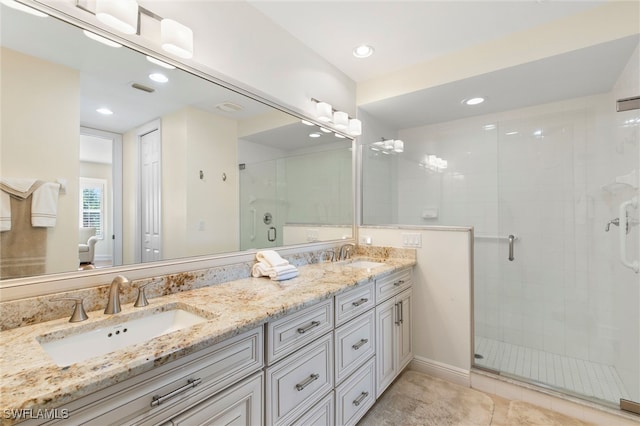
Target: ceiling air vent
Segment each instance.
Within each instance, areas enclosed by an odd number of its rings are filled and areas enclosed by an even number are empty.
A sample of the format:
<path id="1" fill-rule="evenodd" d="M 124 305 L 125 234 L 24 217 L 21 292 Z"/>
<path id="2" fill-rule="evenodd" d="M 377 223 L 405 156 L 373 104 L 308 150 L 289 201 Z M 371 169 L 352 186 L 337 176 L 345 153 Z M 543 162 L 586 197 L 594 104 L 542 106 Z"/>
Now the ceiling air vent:
<path id="1" fill-rule="evenodd" d="M 241 105 L 236 104 L 232 102 L 227 101 L 216 105 L 216 108 L 222 111 L 227 112 L 238 112 L 244 109 Z"/>
<path id="2" fill-rule="evenodd" d="M 136 83 L 132 83 L 131 86 L 132 88 L 143 91 L 148 93 L 152 93 L 156 90 L 153 88 Z"/>

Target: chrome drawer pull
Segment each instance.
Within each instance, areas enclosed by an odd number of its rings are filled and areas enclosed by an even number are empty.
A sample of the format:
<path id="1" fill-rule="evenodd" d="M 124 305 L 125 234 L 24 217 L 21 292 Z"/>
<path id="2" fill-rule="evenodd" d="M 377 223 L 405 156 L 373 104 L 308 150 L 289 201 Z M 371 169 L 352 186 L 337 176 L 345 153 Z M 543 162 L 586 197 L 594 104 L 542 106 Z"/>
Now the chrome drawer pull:
<path id="1" fill-rule="evenodd" d="M 367 298 L 361 298 L 359 301 L 353 302 L 352 303 L 353 306 L 357 307 L 369 301 L 368 300 Z"/>
<path id="2" fill-rule="evenodd" d="M 316 321 L 312 321 L 311 324 L 305 327 L 298 328 L 297 331 L 299 334 L 303 334 L 310 330 L 311 329 L 320 325 L 320 322 Z"/>
<path id="3" fill-rule="evenodd" d="M 399 303 L 395 303 L 394 306 L 395 319 L 395 323 L 396 325 L 400 325 L 399 305 Z"/>
<path id="4" fill-rule="evenodd" d="M 306 386 L 307 386 L 311 383 L 319 378 L 319 374 L 312 374 L 305 380 L 301 383 L 295 385 L 296 389 L 300 391 L 304 390 Z"/>
<path id="5" fill-rule="evenodd" d="M 365 344 L 368 343 L 368 339 L 361 339 L 359 342 L 351 346 L 355 350 L 357 350 Z"/>
<path id="6" fill-rule="evenodd" d="M 399 286 L 405 283 L 405 281 L 404 280 L 400 280 L 396 282 L 392 285 L 396 286 Z"/>
<path id="7" fill-rule="evenodd" d="M 201 384 L 202 380 L 200 377 L 196 379 L 189 379 L 187 384 L 164 395 L 160 396 L 157 395 L 153 397 L 151 403 L 151 407 L 155 407 L 158 406 L 169 399 L 173 398 L 179 394 L 184 392 Z"/>
<path id="8" fill-rule="evenodd" d="M 369 396 L 369 393 L 367 392 L 362 392 L 359 396 L 359 397 L 354 400 L 353 403 L 355 406 L 359 406 L 363 401 L 363 400 Z"/>

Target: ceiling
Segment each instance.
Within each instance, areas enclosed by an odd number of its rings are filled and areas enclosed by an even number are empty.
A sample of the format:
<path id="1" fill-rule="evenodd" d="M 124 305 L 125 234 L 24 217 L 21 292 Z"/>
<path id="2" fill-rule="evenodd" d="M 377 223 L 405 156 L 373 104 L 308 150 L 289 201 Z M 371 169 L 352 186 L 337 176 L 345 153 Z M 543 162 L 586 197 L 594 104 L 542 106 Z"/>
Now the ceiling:
<path id="1" fill-rule="evenodd" d="M 602 1 L 519 0 L 507 1 L 331 1 L 271 1 L 249 0 L 250 4 L 355 81 L 362 82 L 455 52 L 569 17 L 606 3 Z M 390 128 L 401 129 L 436 123 L 610 91 L 638 43 L 638 36 L 633 36 L 473 77 L 357 106 Z M 375 54 L 365 59 L 357 59 L 352 54 L 353 48 L 364 43 L 373 45 Z M 462 104 L 461 100 L 481 95 L 487 102 L 472 108 Z"/>
<path id="2" fill-rule="evenodd" d="M 455 1 L 438 0 L 434 1 L 400 1 L 396 0 L 378 1 L 317 1 L 295 0 L 282 1 L 248 0 L 250 4 L 355 81 L 360 82 L 369 79 L 466 48 L 500 38 L 576 14 L 605 3 L 607 1 L 571 1 L 537 0 L 489 1 L 479 0 Z M 364 59 L 356 59 L 351 51 L 360 44 L 369 44 L 375 48 L 374 56 Z"/>

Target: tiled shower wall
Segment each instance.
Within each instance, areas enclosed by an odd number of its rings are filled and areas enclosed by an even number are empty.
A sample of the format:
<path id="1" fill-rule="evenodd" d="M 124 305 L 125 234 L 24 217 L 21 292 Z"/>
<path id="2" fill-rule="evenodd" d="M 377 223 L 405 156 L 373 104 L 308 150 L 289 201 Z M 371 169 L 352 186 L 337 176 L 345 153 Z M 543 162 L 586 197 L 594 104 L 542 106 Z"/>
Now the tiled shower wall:
<path id="1" fill-rule="evenodd" d="M 399 130 L 398 137 L 405 141 L 405 152 L 398 155 L 382 155 L 363 146 L 364 166 L 365 224 L 367 220 L 366 204 L 374 205 L 392 197 L 381 192 L 367 192 L 367 185 L 394 182 L 398 208 L 385 223 L 475 226 L 474 264 L 475 330 L 477 335 L 548 352 L 615 366 L 633 399 L 640 400 L 640 318 L 637 307 L 640 300 L 640 281 L 637 274 L 623 267 L 618 260 L 618 227 L 605 232 L 606 223 L 617 216 L 619 203 L 639 193 L 630 187 L 609 185 L 618 176 L 640 169 L 640 119 L 640 111 L 615 113 L 615 99 L 638 95 L 638 50 L 611 92 L 442 124 Z M 447 161 L 447 169 L 433 170 L 419 165 L 429 153 Z M 631 255 L 638 257 L 639 226 L 627 238 Z M 509 261 L 506 237 L 510 234 L 517 236 L 514 261 Z"/>

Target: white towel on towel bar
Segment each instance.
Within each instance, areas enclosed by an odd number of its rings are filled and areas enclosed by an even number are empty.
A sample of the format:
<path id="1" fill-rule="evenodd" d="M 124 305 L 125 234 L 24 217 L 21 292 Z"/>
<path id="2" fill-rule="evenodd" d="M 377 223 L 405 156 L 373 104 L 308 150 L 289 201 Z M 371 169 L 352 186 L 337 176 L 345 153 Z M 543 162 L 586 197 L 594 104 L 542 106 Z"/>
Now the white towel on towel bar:
<path id="1" fill-rule="evenodd" d="M 12 194 L 21 198 L 25 199 L 31 194 L 33 185 L 38 181 L 34 178 L 7 178 L 5 177 L 0 179 L 0 185 L 4 186 L 7 191 Z"/>
<path id="2" fill-rule="evenodd" d="M 60 187 L 60 183 L 46 182 L 36 189 L 33 193 L 31 216 L 32 227 L 55 227 L 57 218 L 58 199 Z"/>
<path id="3" fill-rule="evenodd" d="M 0 191 L 0 232 L 7 231 L 11 230 L 11 212 L 10 195 L 4 191 Z"/>
<path id="4" fill-rule="evenodd" d="M 281 257 L 276 251 L 272 250 L 265 250 L 256 252 L 256 261 L 267 263 L 271 267 L 275 267 L 288 265 L 290 263 Z"/>

